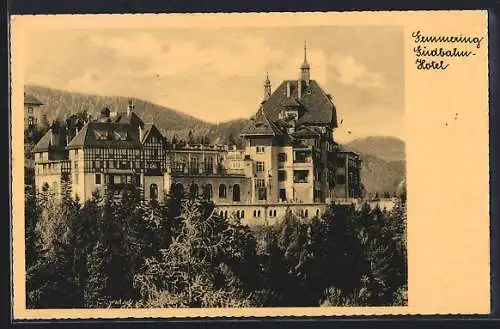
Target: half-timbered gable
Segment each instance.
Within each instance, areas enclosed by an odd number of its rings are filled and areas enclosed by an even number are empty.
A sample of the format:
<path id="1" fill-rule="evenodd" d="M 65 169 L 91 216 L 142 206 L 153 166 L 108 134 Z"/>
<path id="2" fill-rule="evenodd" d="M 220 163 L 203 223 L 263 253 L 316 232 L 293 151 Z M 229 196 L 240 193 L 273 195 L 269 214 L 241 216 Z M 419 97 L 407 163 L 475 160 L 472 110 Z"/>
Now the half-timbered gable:
<path id="1" fill-rule="evenodd" d="M 146 124 L 144 128 L 142 139 L 142 148 L 144 167 L 145 168 L 144 175 L 162 175 L 166 168 L 165 139 L 159 130 L 152 124 Z"/>

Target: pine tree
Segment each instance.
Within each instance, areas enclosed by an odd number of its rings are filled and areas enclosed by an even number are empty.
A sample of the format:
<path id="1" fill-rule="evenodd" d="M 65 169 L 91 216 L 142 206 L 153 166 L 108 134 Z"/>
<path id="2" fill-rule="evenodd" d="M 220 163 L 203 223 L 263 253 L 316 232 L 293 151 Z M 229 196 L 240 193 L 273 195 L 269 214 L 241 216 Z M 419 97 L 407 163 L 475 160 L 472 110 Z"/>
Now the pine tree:
<path id="1" fill-rule="evenodd" d="M 110 283 L 109 284 L 108 267 L 110 254 L 109 249 L 104 246 L 104 244 L 98 241 L 87 255 L 86 263 L 88 264 L 88 278 L 84 290 L 84 306 L 90 308 L 95 308 L 102 307 L 109 304 L 110 300 L 108 291 Z"/>
<path id="2" fill-rule="evenodd" d="M 250 296 L 245 294 L 237 274 L 225 260 L 229 257 L 237 256 L 241 251 L 227 248 L 234 245 L 235 238 L 227 222 L 213 213 L 213 205 L 201 199 L 183 200 L 181 216 L 182 220 L 179 235 L 175 236 L 168 249 L 162 250 L 160 256 L 146 259 L 144 269 L 135 276 L 135 286 L 139 289 L 142 298 L 147 306 L 174 307 L 203 307 L 244 306 L 251 302 Z"/>

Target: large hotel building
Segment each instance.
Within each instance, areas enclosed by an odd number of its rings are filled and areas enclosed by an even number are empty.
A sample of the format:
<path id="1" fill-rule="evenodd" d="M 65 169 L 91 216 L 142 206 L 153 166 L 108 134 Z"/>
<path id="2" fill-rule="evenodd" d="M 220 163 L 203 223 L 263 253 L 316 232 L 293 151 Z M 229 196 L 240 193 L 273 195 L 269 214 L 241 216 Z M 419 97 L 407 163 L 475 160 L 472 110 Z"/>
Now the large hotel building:
<path id="1" fill-rule="evenodd" d="M 343 149 L 334 139 L 334 131 L 337 126 L 337 112 L 331 96 L 322 89 L 316 81 L 310 78 L 310 69 L 305 52 L 299 79 L 283 81 L 273 92 L 268 76 L 264 84 L 264 98 L 255 114 L 240 133 L 245 145 L 240 150 L 231 145 L 179 145 L 169 142 L 155 125 L 144 123 L 136 113 L 132 101 L 124 112 L 112 112 L 106 107 L 96 119 L 89 118 L 71 132 L 54 124 L 34 147 L 35 177 L 35 188 L 50 187 L 56 195 L 61 195 L 62 185 L 69 181 L 72 197 L 84 200 L 91 198 L 93 191 L 99 191 L 102 195 L 125 184 L 133 184 L 140 187 L 145 200 L 162 200 L 168 191 L 191 193 L 206 193 L 217 205 L 217 212 L 225 218 L 238 218 L 247 223 L 271 223 L 282 218 L 288 208 L 301 217 L 312 217 L 323 212 L 329 202 L 349 202 L 361 196 L 360 161 L 358 154 Z M 29 103 L 37 103 L 28 94 Z"/>

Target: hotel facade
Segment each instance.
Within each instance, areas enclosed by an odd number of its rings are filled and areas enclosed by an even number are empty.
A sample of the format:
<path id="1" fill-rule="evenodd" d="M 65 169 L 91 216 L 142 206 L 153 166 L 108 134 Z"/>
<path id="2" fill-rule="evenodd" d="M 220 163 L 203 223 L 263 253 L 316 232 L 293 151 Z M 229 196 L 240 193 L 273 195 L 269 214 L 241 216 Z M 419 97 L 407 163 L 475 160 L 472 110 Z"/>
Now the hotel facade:
<path id="1" fill-rule="evenodd" d="M 337 126 L 337 111 L 331 97 L 310 76 L 310 69 L 304 48 L 304 61 L 301 66 L 300 78 L 296 80 L 285 80 L 273 91 L 268 76 L 264 83 L 264 97 L 256 113 L 240 133 L 245 145 L 239 149 L 232 145 L 186 145 L 168 141 L 154 124 L 145 124 L 134 110 L 132 101 L 124 112 L 112 112 L 107 108 L 102 110 L 97 118 L 91 118 L 78 122 L 72 127 L 53 124 L 33 149 L 35 166 L 35 185 L 37 189 L 49 188 L 59 197 L 65 184 L 69 184 L 72 198 L 88 200 L 96 190 L 104 195 L 129 183 L 140 188 L 143 200 L 163 200 L 167 192 L 197 194 L 202 193 L 216 204 L 218 213 L 225 218 L 237 218 L 248 224 L 259 223 L 270 224 L 281 219 L 288 209 L 306 219 L 323 213 L 327 205 L 332 202 L 348 203 L 362 196 L 362 186 L 360 178 L 361 160 L 357 154 L 344 149 L 334 140 L 334 131 Z"/>

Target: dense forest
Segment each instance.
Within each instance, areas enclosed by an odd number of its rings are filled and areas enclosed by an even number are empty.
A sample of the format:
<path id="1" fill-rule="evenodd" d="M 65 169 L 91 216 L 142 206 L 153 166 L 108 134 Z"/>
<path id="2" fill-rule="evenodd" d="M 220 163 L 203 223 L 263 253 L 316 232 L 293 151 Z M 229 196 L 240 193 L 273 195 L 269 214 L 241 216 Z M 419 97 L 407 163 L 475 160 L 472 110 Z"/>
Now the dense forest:
<path id="1" fill-rule="evenodd" d="M 241 225 L 237 220 L 223 220 L 214 210 L 214 204 L 203 195 L 181 195 L 170 192 L 161 203 L 140 201 L 140 191 L 132 186 L 127 186 L 103 197 L 95 193 L 92 199 L 82 203 L 69 197 L 69 185 L 64 185 L 62 201 L 57 201 L 47 185 L 36 193 L 31 186 L 26 186 L 25 208 L 27 292 L 27 308 L 168 307 L 238 307 L 407 305 L 406 220 L 406 202 L 403 195 L 391 212 L 366 205 L 359 209 L 331 204 L 323 216 L 309 220 L 299 219 L 289 212 L 278 225 L 249 227 Z"/>

